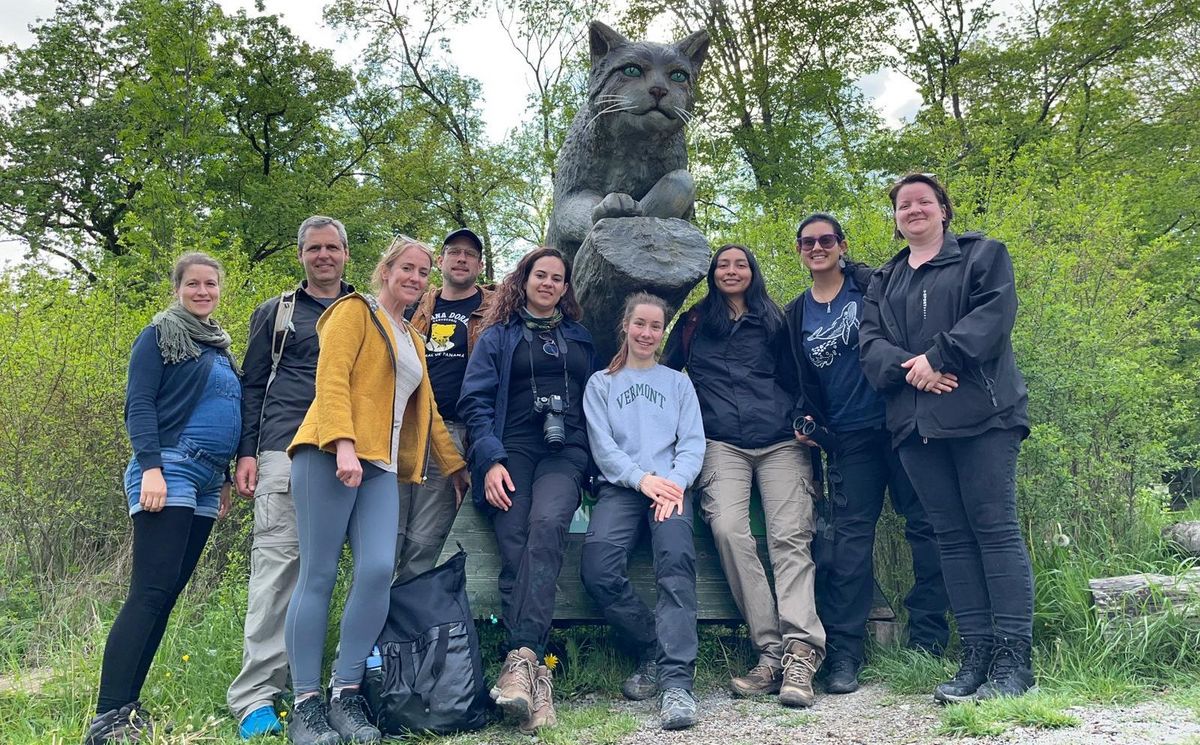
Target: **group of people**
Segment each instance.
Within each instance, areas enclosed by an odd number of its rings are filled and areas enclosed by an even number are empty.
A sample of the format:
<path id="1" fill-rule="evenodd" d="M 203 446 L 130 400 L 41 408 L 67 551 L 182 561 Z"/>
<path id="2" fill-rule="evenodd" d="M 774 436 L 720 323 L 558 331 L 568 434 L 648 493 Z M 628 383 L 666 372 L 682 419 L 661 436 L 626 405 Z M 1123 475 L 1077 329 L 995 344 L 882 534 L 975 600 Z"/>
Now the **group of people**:
<path id="1" fill-rule="evenodd" d="M 140 692 L 175 601 L 196 565 L 215 521 L 229 510 L 232 489 L 254 501 L 254 526 L 242 669 L 228 690 L 243 739 L 284 731 L 277 708 L 289 684 L 294 695 L 287 731 L 294 744 L 379 741 L 360 689 L 366 660 L 388 616 L 389 585 L 432 569 L 466 492 L 491 516 L 499 549 L 504 658 L 491 698 L 528 735 L 555 724 L 552 673 L 544 661 L 569 526 L 589 477 L 594 499 L 579 573 L 608 621 L 636 647 L 637 662 L 621 691 L 632 700 L 658 698 L 663 729 L 689 728 L 699 720 L 692 688 L 698 648 L 694 513 L 711 527 L 720 563 L 759 659 L 729 683 L 736 696 L 776 695 L 786 706 L 811 706 L 818 669 L 830 694 L 857 690 L 873 588 L 872 548 L 885 490 L 905 519 L 915 581 L 907 600 L 910 646 L 941 655 L 948 645 L 947 608 L 954 612 L 961 640 L 961 669 L 933 693 L 943 703 L 1021 694 L 1035 685 L 1031 665 L 1033 580 L 1016 513 L 1016 456 L 1028 429 L 1025 388 L 1011 349 L 1017 294 L 1005 245 L 977 233 L 953 234 L 951 199 L 935 177 L 913 172 L 890 191 L 897 235 L 908 245 L 878 270 L 849 260 L 847 239 L 836 217 L 819 212 L 800 222 L 796 246 L 813 285 L 783 310 L 771 300 L 754 254 L 746 245 L 724 244 L 709 263 L 706 297 L 680 315 L 658 358 L 672 309 L 660 298 L 639 291 L 626 299 L 617 354 L 605 365 L 597 357 L 572 286 L 570 261 L 553 247 L 532 250 L 497 287 L 479 285 L 484 243 L 465 227 L 448 234 L 439 252 L 403 235 L 393 240 L 373 270 L 373 294 L 359 293 L 342 279 L 350 249 L 344 225 L 329 217 L 311 216 L 298 229 L 298 255 L 306 280 L 255 309 L 242 365 L 230 354 L 231 339 L 212 318 L 223 285 L 220 263 L 199 252 L 180 257 L 171 276 L 176 300 L 137 337 L 131 354 L 125 416 L 133 452 L 124 480 L 134 533 L 130 589 L 105 647 L 97 709 L 84 745 L 143 739 L 153 726 Z M 327 701 L 321 683 L 324 644 L 339 558 L 348 540 L 354 564 Z M 632 590 L 627 559 L 643 531 L 649 533 L 658 596 L 653 611 Z M 751 526 L 751 489 L 756 483 L 764 515 L 769 567 L 764 567 Z M 815 500 L 822 500 L 831 542 L 814 556 Z M 435 263 L 443 285 L 428 286 Z"/>

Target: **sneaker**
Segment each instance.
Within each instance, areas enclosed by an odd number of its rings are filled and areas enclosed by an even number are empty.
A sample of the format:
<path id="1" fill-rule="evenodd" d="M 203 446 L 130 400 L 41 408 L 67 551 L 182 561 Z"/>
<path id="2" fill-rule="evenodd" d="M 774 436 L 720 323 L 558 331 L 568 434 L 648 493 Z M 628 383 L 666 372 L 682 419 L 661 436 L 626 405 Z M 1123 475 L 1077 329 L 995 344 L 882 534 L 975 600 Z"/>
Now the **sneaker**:
<path id="1" fill-rule="evenodd" d="M 537 665 L 537 655 L 526 646 L 509 652 L 495 685 L 490 692 L 491 697 L 504 712 L 523 722 L 530 717 L 533 706 L 533 686 Z"/>
<path id="2" fill-rule="evenodd" d="M 695 698 L 691 692 L 683 688 L 673 687 L 663 691 L 660 698 L 660 722 L 662 730 L 674 730 L 687 728 L 695 725 L 698 720 L 697 710 L 698 706 Z"/>
<path id="3" fill-rule="evenodd" d="M 275 735 L 283 733 L 283 726 L 273 706 L 265 705 L 255 709 L 247 714 L 241 721 L 239 727 L 239 737 L 245 741 L 255 737 Z"/>
<path id="4" fill-rule="evenodd" d="M 938 685 L 935 689 L 933 696 L 938 703 L 958 703 L 975 700 L 976 692 L 987 679 L 992 657 L 992 646 L 991 641 L 972 640 L 964 641 L 960 657 L 960 667 L 952 679 Z"/>
<path id="5" fill-rule="evenodd" d="M 841 657 L 825 662 L 824 668 L 827 672 L 825 680 L 825 689 L 828 694 L 847 694 L 859 690 L 859 682 L 858 678 L 861 668 L 861 664 L 850 658 Z"/>
<path id="6" fill-rule="evenodd" d="M 986 682 L 979 687 L 976 693 L 977 700 L 1019 696 L 1037 687 L 1032 669 L 1030 642 L 1025 640 L 998 636 L 995 641 L 994 654 L 990 671 Z"/>
<path id="7" fill-rule="evenodd" d="M 782 681 L 779 693 L 780 703 L 786 706 L 810 707 L 816 698 L 813 689 L 813 678 L 821 664 L 821 654 L 814 648 L 797 640 L 793 640 L 787 646 L 783 658 Z"/>
<path id="8" fill-rule="evenodd" d="M 293 706 L 292 716 L 287 727 L 288 739 L 295 745 L 339 745 L 341 738 L 328 721 L 325 703 L 320 695 L 305 697 Z"/>
<path id="9" fill-rule="evenodd" d="M 557 726 L 557 719 L 553 701 L 552 672 L 543 664 L 536 669 L 533 684 L 532 708 L 529 717 L 521 721 L 518 726 L 519 731 L 527 735 L 535 735 L 540 729 Z"/>
<path id="10" fill-rule="evenodd" d="M 732 678 L 730 682 L 732 691 L 735 695 L 745 697 L 774 694 L 779 692 L 783 677 L 783 673 L 781 669 L 771 667 L 766 664 L 760 663 L 749 670 L 746 675 Z"/>
<path id="11" fill-rule="evenodd" d="M 627 699 L 635 701 L 647 700 L 658 694 L 659 683 L 657 662 L 655 658 L 647 656 L 640 661 L 636 669 L 622 684 L 622 693 Z"/>
<path id="12" fill-rule="evenodd" d="M 370 743 L 381 742 L 381 732 L 371 724 L 367 715 L 367 701 L 355 688 L 334 697 L 330 702 L 328 720 L 333 729 L 339 734 L 344 742 L 355 743 Z"/>

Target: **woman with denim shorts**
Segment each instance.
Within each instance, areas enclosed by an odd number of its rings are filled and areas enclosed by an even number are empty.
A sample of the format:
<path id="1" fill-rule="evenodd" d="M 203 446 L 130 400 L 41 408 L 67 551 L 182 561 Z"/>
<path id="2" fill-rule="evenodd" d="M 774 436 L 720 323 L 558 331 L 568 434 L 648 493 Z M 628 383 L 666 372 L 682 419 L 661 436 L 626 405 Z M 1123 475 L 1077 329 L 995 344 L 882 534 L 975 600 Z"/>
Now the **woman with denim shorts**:
<path id="1" fill-rule="evenodd" d="M 91 721 L 84 745 L 149 738 L 150 721 L 138 698 L 177 598 L 191 576 L 216 519 L 224 516 L 230 504 L 229 463 L 240 439 L 240 371 L 229 349 L 231 337 L 210 317 L 218 303 L 223 272 L 218 261 L 198 251 L 179 258 L 171 274 L 175 301 L 142 331 L 132 347 L 126 392 L 125 421 L 134 454 L 125 472 L 124 485 L 133 524 L 133 557 L 129 593 L 110 631 L 104 653 L 96 717 Z"/>

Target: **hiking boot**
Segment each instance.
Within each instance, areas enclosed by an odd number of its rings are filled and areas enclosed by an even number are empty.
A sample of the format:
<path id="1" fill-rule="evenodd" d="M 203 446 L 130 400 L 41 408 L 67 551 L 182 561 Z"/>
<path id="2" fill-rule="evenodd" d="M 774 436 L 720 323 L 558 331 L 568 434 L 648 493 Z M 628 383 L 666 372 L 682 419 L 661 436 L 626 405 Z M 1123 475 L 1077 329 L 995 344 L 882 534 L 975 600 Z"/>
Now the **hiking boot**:
<path id="1" fill-rule="evenodd" d="M 940 684 L 936 687 L 933 695 L 935 700 L 941 703 L 957 703 L 975 700 L 976 692 L 983 683 L 987 681 L 992 658 L 992 641 L 972 640 L 963 642 L 960 658 L 960 667 L 951 680 Z"/>
<path id="2" fill-rule="evenodd" d="M 774 668 L 764 663 L 759 663 L 749 670 L 746 675 L 732 678 L 730 682 L 732 691 L 735 695 L 745 697 L 774 694 L 779 692 L 783 676 L 782 669 Z"/>
<path id="3" fill-rule="evenodd" d="M 827 672 L 825 680 L 825 689 L 828 694 L 847 694 L 859 690 L 859 682 L 858 677 L 862 664 L 850 658 L 840 657 L 826 662 L 824 667 Z"/>
<path id="4" fill-rule="evenodd" d="M 658 687 L 659 683 L 657 662 L 655 657 L 649 655 L 657 655 L 653 648 L 642 659 L 635 670 L 622 684 L 622 693 L 627 699 L 635 701 L 647 700 L 658 694 Z"/>
<path id="5" fill-rule="evenodd" d="M 976 700 L 983 700 L 1004 697 L 1020 696 L 1036 687 L 1031 661 L 1031 642 L 1021 639 L 1005 637 L 997 637 L 995 641 L 994 654 L 987 681 L 980 686 L 976 693 Z"/>
<path id="6" fill-rule="evenodd" d="M 264 705 L 253 710 L 244 717 L 239 724 L 239 737 L 243 740 L 249 740 L 256 737 L 282 734 L 284 729 L 273 705 Z"/>
<path id="7" fill-rule="evenodd" d="M 814 648 L 796 639 L 788 644 L 783 658 L 782 681 L 779 693 L 780 703 L 786 706 L 810 707 L 814 702 L 813 679 L 821 663 L 821 654 Z"/>
<path id="8" fill-rule="evenodd" d="M 381 741 L 381 732 L 368 720 L 366 700 L 355 688 L 352 692 L 348 691 L 336 696 L 330 701 L 328 722 L 341 737 L 343 741 L 353 743 L 372 743 Z"/>
<path id="9" fill-rule="evenodd" d="M 305 698 L 294 704 L 291 717 L 287 729 L 288 739 L 295 745 L 337 745 L 342 742 L 340 735 L 331 726 L 328 720 L 326 706 L 320 695 L 313 695 Z"/>
<path id="10" fill-rule="evenodd" d="M 663 730 L 674 730 L 687 728 L 695 725 L 698 720 L 698 704 L 692 693 L 684 688 L 673 687 L 663 690 L 660 699 L 660 725 Z"/>
<path id="11" fill-rule="evenodd" d="M 530 718 L 533 707 L 533 682 L 536 674 L 537 662 L 537 655 L 526 646 L 509 652 L 495 685 L 490 692 L 491 697 L 502 710 L 522 722 Z"/>
<path id="12" fill-rule="evenodd" d="M 130 743 L 148 741 L 153 738 L 154 727 L 148 714 L 139 701 L 135 701 L 116 709 L 110 710 L 93 718 L 85 735 L 84 745 L 104 745 L 108 743 Z"/>
<path id="13" fill-rule="evenodd" d="M 557 726 L 557 718 L 553 702 L 552 673 L 546 666 L 542 665 L 536 669 L 533 682 L 532 708 L 529 717 L 519 723 L 518 728 L 521 733 L 528 735 L 535 735 L 540 729 Z"/>

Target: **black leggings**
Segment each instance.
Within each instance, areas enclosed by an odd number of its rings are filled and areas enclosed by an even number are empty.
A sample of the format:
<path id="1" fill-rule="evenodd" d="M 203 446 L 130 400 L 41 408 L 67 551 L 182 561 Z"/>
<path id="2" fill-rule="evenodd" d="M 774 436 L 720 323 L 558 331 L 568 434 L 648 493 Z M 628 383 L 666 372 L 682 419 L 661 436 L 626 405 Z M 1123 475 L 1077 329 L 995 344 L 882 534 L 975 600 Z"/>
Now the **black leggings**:
<path id="1" fill-rule="evenodd" d="M 98 715 L 138 700 L 151 663 L 158 648 L 176 600 L 192 575 L 215 521 L 211 518 L 195 516 L 192 507 L 166 507 L 158 513 L 142 511 L 133 516 L 133 559 L 129 593 L 109 633 L 104 653 L 97 709 Z"/>

